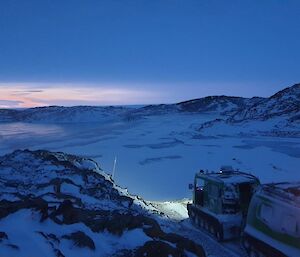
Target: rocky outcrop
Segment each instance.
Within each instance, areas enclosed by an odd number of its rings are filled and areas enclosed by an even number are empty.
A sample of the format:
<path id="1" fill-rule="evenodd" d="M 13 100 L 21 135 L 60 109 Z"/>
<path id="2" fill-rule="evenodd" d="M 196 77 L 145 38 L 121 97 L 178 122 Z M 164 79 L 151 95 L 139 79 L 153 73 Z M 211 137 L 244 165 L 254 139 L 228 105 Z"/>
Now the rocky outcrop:
<path id="1" fill-rule="evenodd" d="M 41 238 L 45 248 L 49 248 L 49 256 L 76 256 L 76 249 L 80 249 L 90 256 L 94 253 L 98 256 L 107 256 L 99 244 L 99 238 L 112 237 L 106 241 L 113 243 L 108 256 L 187 256 L 192 253 L 197 256 L 205 256 L 202 246 L 180 235 L 166 232 L 162 229 L 155 209 L 140 199 L 129 194 L 124 190 L 115 185 L 112 179 L 102 171 L 98 164 L 92 160 L 62 153 L 54 153 L 46 151 L 16 151 L 0 158 L 0 256 L 2 249 L 8 249 L 10 256 L 24 256 L 24 247 L 12 232 L 6 222 L 11 217 L 20 225 L 29 221 L 33 225 L 25 230 L 20 227 L 20 233 L 32 233 L 38 242 Z M 141 242 L 136 238 L 130 239 L 138 241 L 118 248 L 118 242 L 130 232 L 137 233 L 145 239 Z M 70 248 L 66 247 L 66 243 Z"/>

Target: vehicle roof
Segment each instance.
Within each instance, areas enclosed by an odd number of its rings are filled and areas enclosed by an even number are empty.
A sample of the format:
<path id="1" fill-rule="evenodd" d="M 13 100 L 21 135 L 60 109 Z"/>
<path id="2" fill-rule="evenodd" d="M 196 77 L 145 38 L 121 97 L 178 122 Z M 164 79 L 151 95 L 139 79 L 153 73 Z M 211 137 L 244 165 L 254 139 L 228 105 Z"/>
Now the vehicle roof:
<path id="1" fill-rule="evenodd" d="M 268 193 L 268 195 L 285 199 L 290 200 L 295 203 L 300 204 L 300 181 L 298 182 L 287 182 L 275 183 L 267 184 L 263 185 L 262 190 L 263 191 L 267 193 Z"/>
<path id="2" fill-rule="evenodd" d="M 224 172 L 216 172 L 208 173 L 198 172 L 196 175 L 196 177 L 201 178 L 208 180 L 213 180 L 220 183 L 231 184 L 238 184 L 248 182 L 258 181 L 258 180 L 254 175 L 247 173 L 239 171 L 228 171 Z"/>

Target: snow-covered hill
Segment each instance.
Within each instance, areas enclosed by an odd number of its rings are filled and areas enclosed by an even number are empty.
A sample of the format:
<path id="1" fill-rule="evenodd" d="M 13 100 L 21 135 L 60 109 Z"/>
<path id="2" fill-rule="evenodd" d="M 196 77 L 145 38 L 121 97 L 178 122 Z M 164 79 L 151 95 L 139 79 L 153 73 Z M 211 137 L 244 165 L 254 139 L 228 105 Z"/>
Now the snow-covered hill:
<path id="1" fill-rule="evenodd" d="M 229 115 L 234 113 L 242 109 L 244 109 L 264 99 L 257 97 L 249 98 L 226 96 L 210 96 L 202 98 L 187 101 L 176 104 L 180 111 L 186 112 L 201 113 L 209 113 L 214 112 L 219 113 L 225 115 Z"/>
<path id="2" fill-rule="evenodd" d="M 255 97 L 250 99 L 238 97 L 220 96 L 209 96 L 206 97 L 173 104 L 168 104 L 150 105 L 134 108 L 110 106 L 108 107 L 86 106 L 79 106 L 69 107 L 57 106 L 41 107 L 15 110 L 7 109 L 0 109 L 0 122 L 28 122 L 51 123 L 67 123 L 90 122 L 104 122 L 125 120 L 126 121 L 131 121 L 145 117 L 178 113 L 189 113 L 194 114 L 213 113 L 227 116 L 247 107 L 263 99 Z"/>
<path id="3" fill-rule="evenodd" d="M 0 256 L 54 256 L 58 257 L 69 256 L 205 256 L 203 248 L 198 244 L 189 239 L 174 233 L 165 232 L 160 225 L 159 218 L 165 223 L 172 222 L 158 214 L 157 208 L 137 197 L 129 195 L 127 191 L 115 185 L 109 176 L 105 174 L 93 160 L 65 154 L 45 151 L 33 151 L 26 150 L 19 151 L 0 157 Z"/>
<path id="4" fill-rule="evenodd" d="M 256 102 L 241 108 L 228 117 L 223 117 L 200 124 L 195 129 L 206 135 L 218 134 L 218 133 L 230 135 L 250 135 L 252 136 L 257 135 L 283 137 L 300 137 L 300 84 L 296 84 L 292 86 L 280 91 L 268 98 L 259 98 Z"/>
<path id="5" fill-rule="evenodd" d="M 0 122 L 31 122 L 54 123 L 66 123 L 89 122 L 108 122 L 114 120 L 119 120 L 123 114 L 124 117 L 128 111 L 133 108 L 117 107 L 105 107 L 83 106 L 66 107 L 60 106 L 50 106 L 48 107 L 40 107 L 17 110 L 0 109 Z"/>

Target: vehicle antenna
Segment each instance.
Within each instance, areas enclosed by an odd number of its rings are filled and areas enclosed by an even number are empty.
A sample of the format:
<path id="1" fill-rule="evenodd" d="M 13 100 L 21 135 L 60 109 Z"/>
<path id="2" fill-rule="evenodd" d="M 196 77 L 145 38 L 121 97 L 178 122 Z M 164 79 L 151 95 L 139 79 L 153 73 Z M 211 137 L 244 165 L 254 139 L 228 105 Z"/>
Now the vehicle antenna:
<path id="1" fill-rule="evenodd" d="M 117 158 L 116 155 L 113 163 L 112 179 L 114 179 L 115 172 L 116 166 Z"/>

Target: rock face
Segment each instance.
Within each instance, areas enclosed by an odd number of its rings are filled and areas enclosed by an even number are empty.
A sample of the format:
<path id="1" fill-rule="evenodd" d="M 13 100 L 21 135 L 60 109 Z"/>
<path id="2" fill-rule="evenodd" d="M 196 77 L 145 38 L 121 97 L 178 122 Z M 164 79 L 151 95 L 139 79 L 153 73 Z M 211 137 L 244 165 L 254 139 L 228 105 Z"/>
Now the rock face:
<path id="1" fill-rule="evenodd" d="M 45 151 L 19 150 L 0 158 L 0 256 L 144 256 L 188 256 L 192 254 L 199 256 L 206 256 L 201 246 L 190 240 L 174 233 L 166 233 L 160 226 L 160 217 L 154 208 L 137 197 L 129 195 L 127 191 L 115 185 L 109 176 L 103 172 L 97 163 L 92 160 L 62 153 L 56 153 Z"/>

